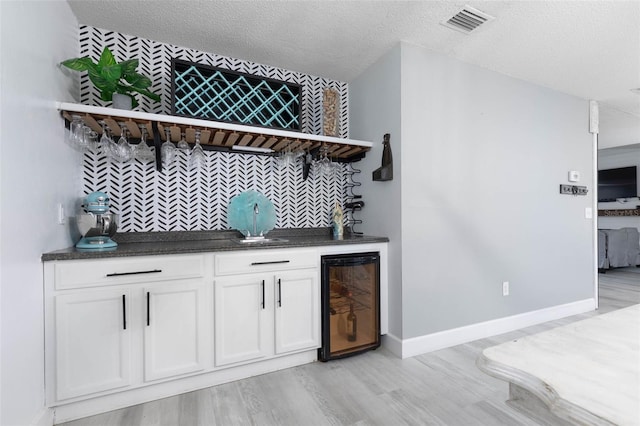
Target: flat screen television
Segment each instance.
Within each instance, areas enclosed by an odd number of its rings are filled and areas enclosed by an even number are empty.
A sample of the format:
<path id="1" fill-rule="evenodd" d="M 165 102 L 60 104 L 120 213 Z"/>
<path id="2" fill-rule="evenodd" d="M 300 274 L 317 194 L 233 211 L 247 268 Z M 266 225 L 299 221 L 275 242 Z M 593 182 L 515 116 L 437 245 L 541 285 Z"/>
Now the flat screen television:
<path id="1" fill-rule="evenodd" d="M 621 198 L 630 198 L 638 196 L 637 187 L 637 166 L 602 170 L 598 171 L 598 202 L 614 201 Z"/>

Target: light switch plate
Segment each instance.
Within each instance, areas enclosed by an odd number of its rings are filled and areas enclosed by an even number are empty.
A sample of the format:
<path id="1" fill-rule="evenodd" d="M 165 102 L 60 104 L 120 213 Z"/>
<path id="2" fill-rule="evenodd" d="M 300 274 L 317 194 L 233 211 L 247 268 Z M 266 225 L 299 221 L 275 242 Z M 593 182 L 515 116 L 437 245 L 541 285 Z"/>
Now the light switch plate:
<path id="1" fill-rule="evenodd" d="M 593 209 L 590 207 L 586 207 L 585 210 L 585 218 L 588 219 L 592 219 L 593 217 Z"/>

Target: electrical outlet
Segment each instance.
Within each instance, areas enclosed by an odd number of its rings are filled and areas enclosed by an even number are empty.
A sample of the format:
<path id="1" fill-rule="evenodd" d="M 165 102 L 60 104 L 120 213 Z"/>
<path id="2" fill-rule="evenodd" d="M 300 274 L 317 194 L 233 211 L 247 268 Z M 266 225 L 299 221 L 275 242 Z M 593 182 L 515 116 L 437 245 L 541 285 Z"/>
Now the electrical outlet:
<path id="1" fill-rule="evenodd" d="M 506 281 L 502 283 L 502 290 L 503 296 L 508 296 L 510 291 L 509 284 L 509 283 L 510 282 Z"/>
<path id="2" fill-rule="evenodd" d="M 593 217 L 593 211 L 591 207 L 586 207 L 585 210 L 585 218 L 588 219 L 592 219 Z"/>
<path id="3" fill-rule="evenodd" d="M 57 221 L 59 225 L 64 225 L 66 222 L 66 218 L 64 206 L 62 203 L 59 203 L 57 207 L 57 212 L 58 218 L 57 216 Z"/>

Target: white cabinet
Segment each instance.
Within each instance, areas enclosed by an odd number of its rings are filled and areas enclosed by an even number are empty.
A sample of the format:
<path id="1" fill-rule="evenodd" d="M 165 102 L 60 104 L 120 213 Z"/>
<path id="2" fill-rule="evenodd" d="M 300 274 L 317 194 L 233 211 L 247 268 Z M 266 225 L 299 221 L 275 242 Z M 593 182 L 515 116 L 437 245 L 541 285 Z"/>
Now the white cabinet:
<path id="1" fill-rule="evenodd" d="M 271 287 L 267 288 L 268 277 L 257 275 L 241 275 L 216 279 L 215 286 L 215 333 L 215 365 L 220 366 L 235 363 L 260 359 L 270 355 L 269 342 L 272 326 L 269 322 L 272 313 L 273 305 L 268 298 L 268 294 L 273 294 Z"/>
<path id="2" fill-rule="evenodd" d="M 143 297 L 146 304 L 144 323 L 144 381 L 150 381 L 205 370 L 205 342 L 209 340 L 206 335 L 212 329 L 207 325 L 206 298 L 206 289 L 205 284 L 199 281 L 192 282 L 187 281 L 167 284 L 144 286 Z"/>
<path id="3" fill-rule="evenodd" d="M 316 269 L 301 270 L 282 272 L 275 277 L 276 289 L 275 314 L 275 353 L 280 354 L 310 348 L 316 348 L 320 346 L 319 332 L 320 328 L 320 292 L 318 274 Z"/>
<path id="4" fill-rule="evenodd" d="M 318 348 L 320 344 L 320 298 L 318 256 L 316 250 L 279 250 L 216 255 L 215 304 L 215 363 L 217 367 L 266 358 L 293 352 Z M 257 272 L 248 274 L 241 271 Z"/>
<path id="5" fill-rule="evenodd" d="M 57 372 L 56 391 L 58 399 L 65 399 L 124 387 L 131 385 L 131 359 L 130 355 L 131 341 L 130 323 L 126 320 L 130 318 L 131 294 L 128 289 L 116 288 L 105 290 L 59 295 L 55 297 L 56 328 L 55 328 Z"/>
<path id="6" fill-rule="evenodd" d="M 320 256 L 327 253 L 359 251 L 382 251 L 387 247 L 368 246 L 242 250 L 214 253 L 119 257 L 79 260 L 46 261 L 44 265 L 45 300 L 45 349 L 46 399 L 49 407 L 55 407 L 57 420 L 66 421 L 135 404 L 315 361 L 320 343 Z"/>
<path id="7" fill-rule="evenodd" d="M 212 322 L 211 307 L 212 259 L 203 255 L 177 255 L 114 259 L 58 262 L 45 265 L 45 313 L 47 320 L 45 326 L 47 352 L 46 363 L 47 384 L 47 399 L 50 403 L 88 397 L 142 386 L 146 383 L 203 371 L 211 361 Z"/>

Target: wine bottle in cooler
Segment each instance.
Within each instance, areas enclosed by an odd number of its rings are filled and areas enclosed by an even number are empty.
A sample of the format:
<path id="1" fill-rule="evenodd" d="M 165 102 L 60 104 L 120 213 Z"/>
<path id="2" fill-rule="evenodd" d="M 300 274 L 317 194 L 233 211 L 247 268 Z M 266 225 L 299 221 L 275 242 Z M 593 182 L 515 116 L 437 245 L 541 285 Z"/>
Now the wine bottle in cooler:
<path id="1" fill-rule="evenodd" d="M 347 341 L 356 341 L 357 335 L 357 318 L 354 312 L 354 306 L 353 301 L 350 301 L 349 313 L 347 316 Z"/>

